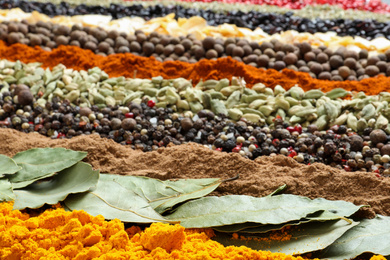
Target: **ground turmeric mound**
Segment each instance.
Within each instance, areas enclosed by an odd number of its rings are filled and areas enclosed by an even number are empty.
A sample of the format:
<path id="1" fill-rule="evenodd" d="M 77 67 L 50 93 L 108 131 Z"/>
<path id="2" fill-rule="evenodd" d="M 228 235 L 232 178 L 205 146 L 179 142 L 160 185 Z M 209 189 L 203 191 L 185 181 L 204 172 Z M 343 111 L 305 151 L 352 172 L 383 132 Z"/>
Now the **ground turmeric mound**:
<path id="1" fill-rule="evenodd" d="M 202 232 L 205 230 L 185 230 L 183 226 L 155 223 L 143 231 L 138 227 L 132 227 L 125 230 L 124 224 L 120 220 L 105 221 L 102 216 L 92 216 L 83 211 L 76 211 L 68 212 L 61 208 L 50 209 L 37 216 L 31 216 L 16 210 L 12 210 L 12 203 L 0 203 L 0 259 L 27 259 L 31 260 L 40 259 L 73 259 L 77 260 L 96 259 L 112 260 L 129 259 L 231 259 L 304 260 L 300 257 L 294 257 L 279 253 L 274 253 L 263 251 L 257 251 L 243 246 L 239 247 L 230 246 L 226 247 L 210 239 L 211 232 Z M 377 256 L 372 260 L 384 260 L 384 257 Z"/>

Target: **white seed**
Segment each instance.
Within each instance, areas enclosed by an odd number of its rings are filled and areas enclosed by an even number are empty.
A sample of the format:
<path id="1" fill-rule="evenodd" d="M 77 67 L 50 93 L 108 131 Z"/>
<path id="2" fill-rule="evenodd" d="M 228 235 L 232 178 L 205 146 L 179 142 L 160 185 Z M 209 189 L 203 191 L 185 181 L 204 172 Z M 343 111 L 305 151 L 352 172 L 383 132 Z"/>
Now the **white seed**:
<path id="1" fill-rule="evenodd" d="M 30 126 L 30 124 L 25 122 L 26 123 L 23 123 L 21 127 L 23 128 L 21 129 L 28 129 Z"/>
<path id="2" fill-rule="evenodd" d="M 253 144 L 251 144 L 251 146 L 250 144 L 248 148 L 250 152 L 254 151 L 256 148 L 257 147 Z"/>
<path id="3" fill-rule="evenodd" d="M 16 111 L 16 115 L 23 115 L 24 111 L 21 109 L 19 109 Z"/>
<path id="4" fill-rule="evenodd" d="M 356 152 L 355 159 L 356 161 L 363 158 L 363 156 L 359 151 L 357 154 Z"/>
<path id="5" fill-rule="evenodd" d="M 223 141 L 227 141 L 228 139 L 227 135 L 223 135 L 225 134 L 221 135 L 220 137 Z"/>
<path id="6" fill-rule="evenodd" d="M 284 147 L 285 148 L 282 148 L 280 149 L 280 153 L 287 156 L 288 154 L 288 149 Z"/>
<path id="7" fill-rule="evenodd" d="M 243 143 L 244 141 L 245 143 L 245 138 L 241 136 L 239 136 L 238 138 L 237 136 L 236 142 L 239 144 Z"/>
<path id="8" fill-rule="evenodd" d="M 382 156 L 381 161 L 384 163 L 389 163 L 390 161 L 390 156 L 386 154 Z"/>
<path id="9" fill-rule="evenodd" d="M 304 161 L 304 157 L 303 154 L 297 154 L 299 155 L 295 156 L 296 161 L 301 163 L 302 162 Z"/>

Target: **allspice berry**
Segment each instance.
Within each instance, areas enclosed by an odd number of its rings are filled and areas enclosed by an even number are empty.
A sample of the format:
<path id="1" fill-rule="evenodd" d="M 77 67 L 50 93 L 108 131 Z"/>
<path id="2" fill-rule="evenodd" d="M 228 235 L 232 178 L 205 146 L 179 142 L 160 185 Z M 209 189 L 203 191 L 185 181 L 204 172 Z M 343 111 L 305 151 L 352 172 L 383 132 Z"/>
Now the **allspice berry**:
<path id="1" fill-rule="evenodd" d="M 22 90 L 18 95 L 18 100 L 19 104 L 23 106 L 30 105 L 32 103 L 34 98 L 30 90 L 30 89 L 26 90 Z"/>
<path id="2" fill-rule="evenodd" d="M 188 131 L 189 130 L 193 127 L 193 123 L 191 119 L 189 118 L 183 118 L 180 123 L 181 123 L 181 126 L 184 131 Z"/>
<path id="3" fill-rule="evenodd" d="M 351 151 L 361 151 L 363 147 L 363 138 L 361 136 L 357 135 L 353 135 L 349 137 L 350 141 L 350 142 L 351 148 L 350 146 Z"/>
<path id="4" fill-rule="evenodd" d="M 383 130 L 379 129 L 375 129 L 377 130 L 373 130 L 370 134 L 370 139 L 373 145 L 376 145 L 378 143 L 386 143 L 387 139 L 387 135 L 386 134 Z"/>
<path id="5" fill-rule="evenodd" d="M 134 130 L 137 124 L 136 120 L 132 118 L 127 118 L 122 121 L 121 126 L 124 130 Z"/>

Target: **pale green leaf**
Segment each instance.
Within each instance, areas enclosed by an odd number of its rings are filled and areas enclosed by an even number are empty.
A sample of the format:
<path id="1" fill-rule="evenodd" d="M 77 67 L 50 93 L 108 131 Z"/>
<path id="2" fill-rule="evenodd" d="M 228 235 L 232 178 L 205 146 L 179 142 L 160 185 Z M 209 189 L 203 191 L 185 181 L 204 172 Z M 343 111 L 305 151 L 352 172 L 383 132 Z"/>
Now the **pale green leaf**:
<path id="1" fill-rule="evenodd" d="M 30 185 L 24 189 L 14 190 L 15 196 L 15 200 L 14 209 L 34 208 L 38 208 L 46 204 L 52 205 L 64 200 L 69 194 L 84 192 L 95 186 L 97 184 L 99 177 L 99 171 L 94 171 L 90 165 L 83 162 L 79 162 L 74 165 L 60 172 L 48 180 L 43 180 Z"/>
<path id="2" fill-rule="evenodd" d="M 10 158 L 10 157 L 0 154 L 0 177 L 2 177 L 6 174 L 13 174 L 20 170 L 22 168 L 18 166 L 15 161 Z"/>
<path id="3" fill-rule="evenodd" d="M 19 153 L 14 156 L 13 159 L 22 169 L 20 170 L 9 178 L 12 183 L 28 181 L 44 178 L 48 175 L 55 173 L 70 167 L 83 159 L 87 154 L 86 152 L 82 152 L 74 151 L 63 148 L 36 148 L 25 151 Z"/>
<path id="4" fill-rule="evenodd" d="M 340 220 L 334 220 L 322 222 L 312 222 L 300 225 L 289 230 L 285 240 L 281 239 L 276 239 L 272 240 L 269 233 L 262 234 L 257 236 L 244 236 L 248 239 L 243 240 L 239 239 L 233 239 L 231 234 L 226 233 L 219 233 L 214 237 L 212 239 L 226 246 L 245 246 L 257 250 L 265 250 L 273 252 L 278 252 L 293 255 L 301 254 L 321 250 L 329 246 L 346 232 L 356 226 L 360 222 L 349 222 L 342 219 Z"/>
<path id="5" fill-rule="evenodd" d="M 58 173 L 54 172 L 52 173 L 50 173 L 35 179 L 25 181 L 17 182 L 12 183 L 13 190 L 14 189 L 20 189 L 24 188 L 33 183 L 40 180 L 54 176 L 54 175 Z"/>
<path id="6" fill-rule="evenodd" d="M 289 194 L 281 194 L 283 195 L 270 196 L 259 198 L 241 195 L 231 195 L 219 197 L 206 197 L 188 202 L 178 207 L 172 214 L 166 217 L 172 220 L 180 221 L 183 226 L 187 228 L 196 228 L 213 227 L 250 222 L 254 222 L 262 224 L 279 224 L 302 219 L 308 215 L 319 211 L 328 210 L 333 213 L 342 216 L 348 216 L 352 212 L 356 212 L 360 207 L 347 202 L 339 201 L 317 200 L 312 200 L 308 198 Z"/>
<path id="7" fill-rule="evenodd" d="M 250 223 L 243 223 L 239 224 L 229 225 L 218 227 L 214 227 L 215 230 L 221 232 L 229 232 L 252 233 L 267 233 L 267 232 L 279 230 L 288 226 L 295 226 L 300 225 L 306 223 L 317 221 L 321 221 L 338 220 L 343 218 L 336 214 L 332 213 L 328 211 L 320 211 L 309 215 L 302 219 L 297 221 L 293 221 L 276 225 L 263 225 L 256 223 L 248 222 Z"/>
<path id="8" fill-rule="evenodd" d="M 156 211 L 161 214 L 170 209 L 174 206 L 185 201 L 198 198 L 205 196 L 215 190 L 221 184 L 221 179 L 216 178 L 196 179 L 183 179 L 175 181 L 163 181 L 146 177 L 136 176 L 123 176 L 108 174 L 102 174 L 100 179 L 109 180 L 113 180 L 129 190 L 133 191 L 140 196 L 147 200 Z"/>
<path id="9" fill-rule="evenodd" d="M 338 260 L 354 258 L 364 253 L 372 253 L 386 256 L 390 256 L 390 217 L 378 215 L 375 219 L 365 219 L 361 220 L 360 224 L 347 232 L 324 251 L 324 253 L 320 256 L 323 258 Z"/>
<path id="10" fill-rule="evenodd" d="M 6 178 L 2 178 L 1 180 L 0 178 L 0 201 L 10 201 L 14 200 L 15 197 L 12 188 L 12 184 Z"/>
<path id="11" fill-rule="evenodd" d="M 151 207 L 146 200 L 130 190 L 126 189 L 116 182 L 108 179 L 101 179 L 97 184 L 96 188 L 84 193 L 70 195 L 64 202 L 67 207 L 72 210 L 83 210 L 94 216 L 101 215 L 106 219 L 119 219 L 124 222 L 141 223 L 164 222 L 168 222 Z"/>

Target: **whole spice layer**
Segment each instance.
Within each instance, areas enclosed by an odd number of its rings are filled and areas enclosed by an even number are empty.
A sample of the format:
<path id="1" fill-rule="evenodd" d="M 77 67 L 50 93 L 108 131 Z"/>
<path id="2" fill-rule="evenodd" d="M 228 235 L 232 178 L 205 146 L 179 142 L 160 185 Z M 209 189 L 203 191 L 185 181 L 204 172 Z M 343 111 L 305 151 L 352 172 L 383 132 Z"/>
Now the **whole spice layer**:
<path id="1" fill-rule="evenodd" d="M 265 4 L 261 5 L 246 3 L 202 2 L 197 1 L 189 3 L 190 2 L 164 0 L 160 1 L 134 1 L 112 0 L 111 1 L 97 0 L 92 1 L 88 0 L 83 2 L 84 6 L 79 7 L 86 13 L 91 13 L 96 11 L 92 8 L 98 4 L 100 10 L 105 10 L 101 7 L 112 8 L 119 14 L 122 10 L 121 6 L 127 7 L 130 6 L 138 9 L 143 8 L 149 8 L 161 5 L 173 9 L 177 6 L 189 9 L 202 10 L 212 10 L 216 12 L 221 12 L 225 13 L 231 11 L 239 10 L 245 13 L 253 11 L 281 14 L 292 12 L 294 15 L 311 19 L 317 18 L 326 19 L 336 19 L 342 16 L 347 19 L 354 19 L 358 17 L 362 19 L 371 19 L 381 21 L 387 21 L 390 17 L 388 13 L 377 13 L 360 9 L 344 9 L 337 5 L 330 4 L 312 5 L 307 5 L 300 10 Z M 23 7 L 29 10 L 35 10 L 48 15 L 54 14 L 57 15 L 65 15 L 66 8 L 56 8 L 56 5 L 67 6 L 60 0 L 49 1 L 45 0 L 39 0 L 26 3 Z M 6 0 L 3 8 L 16 7 L 22 7 L 16 2 Z M 72 8 L 79 6 L 80 2 L 73 0 L 69 0 L 65 2 Z M 36 10 L 36 3 L 43 3 L 51 7 L 43 10 Z M 71 16 L 71 13 L 66 14 Z"/>
<path id="2" fill-rule="evenodd" d="M 211 239 L 207 234 L 211 235 L 213 231 L 203 232 L 192 230 L 186 230 L 178 225 L 172 226 L 167 224 L 155 223 L 143 231 L 138 227 L 124 228 L 124 224 L 117 220 L 107 221 L 101 216 L 94 217 L 82 211 L 76 211 L 68 212 L 63 209 L 49 209 L 34 217 L 16 210 L 12 210 L 12 203 L 0 203 L 0 215 L 2 219 L 0 245 L 0 257 L 4 259 L 14 258 L 31 260 L 44 258 L 61 259 L 162 259 L 192 259 L 200 257 L 210 259 L 237 259 L 238 254 L 243 259 L 294 259 L 300 260 L 304 258 L 290 256 L 278 253 L 271 253 L 267 251 L 257 251 L 244 247 L 225 247 Z"/>
<path id="3" fill-rule="evenodd" d="M 96 15 L 92 15 L 75 16 L 71 17 L 67 16 L 59 16 L 52 18 L 36 12 L 30 13 L 25 13 L 19 9 L 14 9 L 10 10 L 0 10 L 0 15 L 1 21 L 21 21 L 26 20 L 34 23 L 40 21 L 49 21 L 70 27 L 74 25 L 85 25 L 93 27 L 101 27 L 107 30 L 116 30 L 120 32 L 133 34 L 138 30 L 144 31 L 148 35 L 154 32 L 177 37 L 184 36 L 190 33 L 195 35 L 196 39 L 201 40 L 208 36 L 212 37 L 229 38 L 227 37 L 241 38 L 259 43 L 266 41 L 278 40 L 284 43 L 292 43 L 309 42 L 313 45 L 318 46 L 325 45 L 334 49 L 341 46 L 349 47 L 353 49 L 365 49 L 369 51 L 384 53 L 390 46 L 390 41 L 383 37 L 380 37 L 370 41 L 360 37 L 343 37 L 337 36 L 335 32 L 318 33 L 312 34 L 307 32 L 299 33 L 296 31 L 291 31 L 276 33 L 269 35 L 259 28 L 253 31 L 247 28 L 241 27 L 231 24 L 225 24 L 217 26 L 208 26 L 206 20 L 198 16 L 195 16 L 188 19 L 184 18 L 174 19 L 176 15 L 172 14 L 160 18 L 156 18 L 146 21 L 139 17 L 130 18 L 126 17 L 115 20 L 111 20 L 111 16 Z"/>
<path id="4" fill-rule="evenodd" d="M 379 55 L 371 55 L 365 50 L 356 51 L 341 47 L 334 51 L 330 48 L 323 46 L 319 48 L 312 48 L 309 43 L 283 44 L 277 40 L 260 44 L 243 40 L 231 38 L 225 39 L 207 37 L 201 41 L 197 40 L 195 36 L 190 34 L 185 37 L 177 37 L 167 36 L 156 33 L 145 35 L 142 31 L 138 31 L 134 34 L 119 34 L 116 30 L 107 32 L 98 28 L 83 27 L 75 25 L 70 28 L 50 23 L 40 22 L 35 24 L 12 22 L 5 22 L 0 24 L 0 39 L 10 44 L 21 43 L 33 46 L 40 46 L 45 50 L 50 51 L 58 46 L 65 45 L 79 46 L 104 56 L 115 53 L 130 53 L 142 56 L 153 56 L 159 61 L 171 61 L 176 60 L 193 63 L 203 59 L 213 59 L 230 56 L 234 59 L 252 66 L 267 69 L 272 68 L 279 71 L 288 68 L 296 71 L 307 72 L 314 78 L 339 81 L 348 80 L 360 80 L 378 75 L 390 76 L 389 50 Z"/>
<path id="5" fill-rule="evenodd" d="M 70 46 L 62 46 L 50 52 L 45 51 L 38 47 L 34 48 L 20 44 L 15 44 L 8 47 L 2 40 L 0 43 L 0 58 L 16 61 L 20 60 L 23 62 L 41 62 L 44 67 L 52 68 L 61 63 L 67 67 L 77 70 L 87 70 L 94 67 L 99 67 L 111 77 L 122 76 L 127 77 L 150 78 L 160 76 L 167 79 L 170 79 L 182 77 L 191 80 L 193 84 L 197 84 L 201 80 L 228 78 L 230 80 L 233 75 L 244 78 L 249 88 L 255 84 L 261 82 L 267 86 L 273 88 L 277 85 L 282 85 L 286 90 L 297 84 L 305 91 L 313 89 L 320 89 L 324 92 L 328 92 L 335 88 L 342 88 L 349 91 L 365 91 L 369 95 L 373 95 L 389 90 L 390 82 L 390 78 L 380 75 L 374 78 L 364 79 L 360 81 L 329 81 L 314 79 L 313 80 L 309 74 L 286 69 L 280 72 L 271 69 L 265 70 L 241 63 L 230 58 L 223 58 L 216 60 L 201 60 L 200 62 L 193 64 L 177 61 L 173 62 L 169 61 L 163 63 L 159 62 L 153 58 L 146 58 L 133 55 L 128 53 L 122 54 L 111 55 L 104 57 L 94 54 L 88 50 L 83 50 L 78 47 Z"/>
<path id="6" fill-rule="evenodd" d="M 207 20 L 208 24 L 214 26 L 226 23 L 255 30 L 258 26 L 268 34 L 279 33 L 283 31 L 292 30 L 314 33 L 319 32 L 335 31 L 339 36 L 360 36 L 367 39 L 373 39 L 379 37 L 390 37 L 384 29 L 388 27 L 388 23 L 381 23 L 374 20 L 365 20 L 360 13 L 348 20 L 344 14 L 342 19 L 332 19 L 326 20 L 316 17 L 311 20 L 297 16 L 293 16 L 293 12 L 286 12 L 282 14 L 259 12 L 252 10 L 247 12 L 233 10 L 227 12 L 223 12 L 215 10 L 205 9 L 185 8 L 180 5 L 173 5 L 165 6 L 161 4 L 151 5 L 143 7 L 141 4 L 134 4 L 130 6 L 116 5 L 113 4 L 109 7 L 78 5 L 72 8 L 67 2 L 53 7 L 52 3 L 46 3 L 34 2 L 21 5 L 20 2 L 6 1 L 3 4 L 0 0 L 0 5 L 9 9 L 18 7 L 27 12 L 37 11 L 51 16 L 62 15 L 71 15 L 96 14 L 109 15 L 116 19 L 128 16 L 138 16 L 148 20 L 152 18 L 161 17 L 174 13 L 177 18 L 190 18 L 194 16 L 199 16 Z M 357 16 L 361 20 L 355 20 Z"/>

